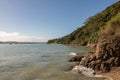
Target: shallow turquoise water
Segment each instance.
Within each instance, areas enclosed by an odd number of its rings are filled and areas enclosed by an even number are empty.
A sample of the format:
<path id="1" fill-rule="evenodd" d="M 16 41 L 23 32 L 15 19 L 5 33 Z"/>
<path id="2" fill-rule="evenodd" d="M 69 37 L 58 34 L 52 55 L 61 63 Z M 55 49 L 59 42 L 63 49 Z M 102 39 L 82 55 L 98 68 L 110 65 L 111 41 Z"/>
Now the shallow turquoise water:
<path id="1" fill-rule="evenodd" d="M 20 44 L 14 45 L 4 44 L 0 44 L 0 80 L 102 80 L 104 79 L 96 78 L 92 78 L 81 75 L 75 74 L 70 71 L 65 71 L 65 69 L 69 64 L 68 59 L 70 59 L 69 53 L 72 52 L 78 52 L 82 55 L 87 52 L 92 50 L 92 49 L 84 47 L 78 47 L 62 45 L 52 44 Z"/>

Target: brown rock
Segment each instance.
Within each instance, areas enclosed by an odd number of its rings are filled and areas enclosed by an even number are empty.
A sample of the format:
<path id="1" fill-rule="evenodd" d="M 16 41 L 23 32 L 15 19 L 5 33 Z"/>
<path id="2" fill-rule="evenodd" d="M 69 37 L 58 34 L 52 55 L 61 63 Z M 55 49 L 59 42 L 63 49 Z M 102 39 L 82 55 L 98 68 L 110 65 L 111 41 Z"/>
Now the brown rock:
<path id="1" fill-rule="evenodd" d="M 89 63 L 88 67 L 90 68 L 94 68 L 96 64 L 95 65 L 95 61 L 93 61 Z"/>
<path id="2" fill-rule="evenodd" d="M 93 54 L 91 55 L 90 56 L 90 61 L 95 61 L 96 60 L 96 56 L 97 55 Z"/>
<path id="3" fill-rule="evenodd" d="M 94 69 L 94 70 L 99 71 L 100 69 L 100 64 L 97 64 Z"/>
<path id="4" fill-rule="evenodd" d="M 104 62 L 102 64 L 101 62 L 100 70 L 103 72 L 109 72 L 110 71 L 110 67 L 108 63 Z"/>
<path id="5" fill-rule="evenodd" d="M 115 57 L 112 57 L 105 62 L 110 64 L 113 63 L 114 63 L 115 59 Z"/>
<path id="6" fill-rule="evenodd" d="M 80 64 L 81 65 L 88 67 L 89 61 L 90 63 L 90 58 L 88 57 L 86 58 L 85 56 L 84 60 L 81 61 Z"/>

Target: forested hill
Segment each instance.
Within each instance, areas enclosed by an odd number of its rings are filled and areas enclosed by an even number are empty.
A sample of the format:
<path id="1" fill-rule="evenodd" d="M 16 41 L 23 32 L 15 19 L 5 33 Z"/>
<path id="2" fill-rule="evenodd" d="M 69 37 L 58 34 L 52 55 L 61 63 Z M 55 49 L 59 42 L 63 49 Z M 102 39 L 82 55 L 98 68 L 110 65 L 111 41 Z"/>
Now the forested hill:
<path id="1" fill-rule="evenodd" d="M 97 14 L 93 16 L 88 18 L 84 23 L 84 25 L 71 33 L 70 34 L 63 37 L 57 39 L 49 40 L 48 43 L 56 43 L 61 44 L 76 45 L 81 45 L 96 44 L 98 42 L 100 35 L 99 37 L 99 32 L 100 32 L 102 28 L 106 28 L 105 26 L 109 24 L 111 22 L 113 21 L 111 20 L 115 20 L 118 21 L 114 18 L 116 18 L 120 16 L 120 1 L 117 2 L 112 5 L 108 7 L 104 10 L 102 12 L 98 13 Z M 118 22 L 120 22 L 119 20 Z"/>

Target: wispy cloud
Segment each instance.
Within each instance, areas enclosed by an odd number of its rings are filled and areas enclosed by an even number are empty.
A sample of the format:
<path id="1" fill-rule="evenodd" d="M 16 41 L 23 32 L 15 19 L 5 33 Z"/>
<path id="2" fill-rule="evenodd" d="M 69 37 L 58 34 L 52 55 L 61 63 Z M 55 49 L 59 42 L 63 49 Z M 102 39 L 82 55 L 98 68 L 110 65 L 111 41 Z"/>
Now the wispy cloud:
<path id="1" fill-rule="evenodd" d="M 48 39 L 35 36 L 29 36 L 21 34 L 17 32 L 10 32 L 0 31 L 0 41 L 13 41 L 26 42 L 46 42 Z"/>

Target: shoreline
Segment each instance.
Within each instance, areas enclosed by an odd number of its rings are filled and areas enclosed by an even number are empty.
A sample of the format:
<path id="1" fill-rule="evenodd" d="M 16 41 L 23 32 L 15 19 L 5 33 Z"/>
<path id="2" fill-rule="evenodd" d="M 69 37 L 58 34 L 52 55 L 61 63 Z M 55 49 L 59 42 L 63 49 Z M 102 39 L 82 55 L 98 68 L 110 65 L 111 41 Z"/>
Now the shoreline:
<path id="1" fill-rule="evenodd" d="M 102 75 L 110 77 L 114 80 L 120 80 L 120 67 L 115 67 L 117 68 L 113 68 L 110 72 L 105 73 L 99 72 L 97 72 L 98 75 Z"/>
<path id="2" fill-rule="evenodd" d="M 69 54 L 74 57 L 72 57 L 73 61 L 71 62 L 73 67 L 72 68 L 71 70 L 73 73 L 82 74 L 88 77 L 98 77 L 105 78 L 105 80 L 120 80 L 120 75 L 119 77 L 120 73 L 120 67 L 115 67 L 110 70 L 112 71 L 106 72 L 96 71 L 90 68 L 85 67 L 79 64 L 78 65 L 74 65 L 74 63 L 77 61 L 74 61 L 74 59 L 76 56 L 80 56 L 76 54 L 78 53 L 74 54 L 76 53 L 72 54 L 73 55 Z M 76 62 L 79 63 L 81 62 Z M 69 61 L 70 63 L 70 60 Z"/>
<path id="3" fill-rule="evenodd" d="M 95 78 L 99 77 L 97 78 L 103 78 L 105 80 L 115 80 L 113 78 L 107 75 L 100 73 L 94 71 L 93 69 L 85 67 L 81 65 L 76 65 L 78 66 L 74 66 L 72 70 L 71 70 L 73 73 L 82 74 L 87 77 L 97 77 Z M 118 79 L 117 78 L 117 80 L 118 80 Z"/>

